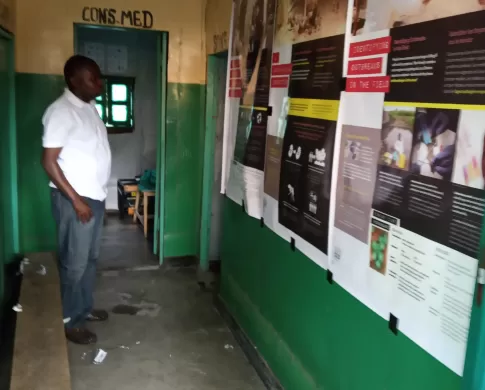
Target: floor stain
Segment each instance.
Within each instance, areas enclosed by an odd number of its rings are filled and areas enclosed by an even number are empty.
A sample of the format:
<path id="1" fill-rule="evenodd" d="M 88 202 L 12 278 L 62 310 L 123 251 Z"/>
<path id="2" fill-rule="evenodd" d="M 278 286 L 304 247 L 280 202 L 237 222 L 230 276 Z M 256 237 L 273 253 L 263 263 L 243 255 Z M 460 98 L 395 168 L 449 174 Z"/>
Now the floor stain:
<path id="1" fill-rule="evenodd" d="M 132 305 L 120 304 L 113 307 L 112 311 L 114 314 L 131 315 L 135 315 L 142 309 L 140 308 Z"/>

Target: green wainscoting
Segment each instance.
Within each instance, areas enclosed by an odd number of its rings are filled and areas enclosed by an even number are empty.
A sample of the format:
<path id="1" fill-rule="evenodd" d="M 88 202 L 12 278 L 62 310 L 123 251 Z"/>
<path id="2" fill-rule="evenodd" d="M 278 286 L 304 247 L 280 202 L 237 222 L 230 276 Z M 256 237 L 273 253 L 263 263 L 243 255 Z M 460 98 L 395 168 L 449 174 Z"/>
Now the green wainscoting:
<path id="1" fill-rule="evenodd" d="M 166 209 L 165 222 L 165 256 L 174 256 L 197 255 L 200 223 L 200 207 L 203 148 L 204 137 L 203 133 L 205 85 L 169 83 L 167 105 Z M 20 250 L 24 253 L 36 251 L 47 251 L 55 249 L 55 228 L 52 218 L 47 178 L 40 163 L 42 148 L 41 144 L 42 128 L 41 120 L 45 109 L 63 92 L 64 82 L 62 76 L 18 73 L 16 77 L 17 125 L 18 158 Z"/>
<path id="2" fill-rule="evenodd" d="M 335 283 L 329 284 L 326 279 L 326 272 L 320 268 L 298 251 L 292 252 L 289 244 L 265 227 L 260 228 L 260 221 L 249 217 L 232 201 L 225 198 L 223 234 L 221 296 L 230 311 L 258 348 L 286 390 L 305 390 L 314 389 L 337 390 L 459 390 L 461 379 L 402 334 L 395 336 L 388 328 L 388 323 L 365 306 Z"/>
<path id="3" fill-rule="evenodd" d="M 64 82 L 61 76 L 30 74 L 16 74 L 17 135 L 18 155 L 18 179 L 20 250 L 23 253 L 55 250 L 56 244 L 54 223 L 51 212 L 51 206 L 48 185 L 48 179 L 41 165 L 42 145 L 41 139 L 43 130 L 41 121 L 45 110 L 49 104 L 59 97 L 64 87 Z"/>

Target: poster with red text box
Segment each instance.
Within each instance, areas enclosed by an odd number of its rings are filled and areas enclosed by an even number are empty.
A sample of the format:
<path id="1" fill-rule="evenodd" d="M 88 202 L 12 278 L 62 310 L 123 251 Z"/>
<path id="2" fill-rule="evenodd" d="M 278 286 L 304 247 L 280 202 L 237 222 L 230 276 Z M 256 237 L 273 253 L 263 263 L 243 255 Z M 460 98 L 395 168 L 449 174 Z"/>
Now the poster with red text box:
<path id="1" fill-rule="evenodd" d="M 282 166 L 282 155 L 285 134 L 289 123 L 290 99 L 289 92 L 292 77 L 304 79 L 310 74 L 315 73 L 316 84 L 320 83 L 320 89 L 327 82 L 333 85 L 340 82 L 340 77 L 330 81 L 326 79 L 327 74 L 315 72 L 319 65 L 321 70 L 325 54 L 330 58 L 333 53 L 325 53 L 318 51 L 330 37 L 343 36 L 347 27 L 347 18 L 349 7 L 349 0 L 321 1 L 308 3 L 304 1 L 280 0 L 278 4 L 277 17 L 274 45 L 269 105 L 273 113 L 268 119 L 268 131 L 266 145 L 264 197 L 263 217 L 266 226 L 287 241 L 294 239 L 296 248 L 321 267 L 327 268 L 327 255 L 296 233 L 281 224 L 279 220 L 279 207 L 280 177 Z M 314 54 L 309 54 L 309 64 L 305 67 L 301 59 L 295 62 L 294 49 L 306 44 Z M 337 51 L 343 52 L 343 48 L 339 47 Z M 316 98 L 324 99 L 323 95 Z M 318 82 L 317 77 L 322 77 Z"/>
<path id="2" fill-rule="evenodd" d="M 342 95 L 338 146 L 334 152 L 339 165 L 336 176 L 334 226 L 330 236 L 329 267 L 336 282 L 387 321 L 391 315 L 397 317 L 397 329 L 458 375 L 462 376 L 475 283 L 480 238 L 482 234 L 485 203 L 484 168 L 485 106 L 483 102 L 485 59 L 482 55 L 485 39 L 485 4 L 475 1 L 452 2 L 441 0 L 426 2 L 406 0 L 369 0 L 355 2 L 346 73 L 346 92 Z"/>
<path id="3" fill-rule="evenodd" d="M 274 27 L 276 0 L 238 0 L 234 2 L 231 35 L 230 57 L 228 73 L 226 110 L 225 110 L 222 190 L 230 199 L 239 204 L 243 204 L 248 215 L 257 218 L 262 218 L 263 198 L 264 165 L 269 94 L 271 81 L 270 77 L 272 64 Z M 259 12 L 253 12 L 256 8 Z"/>

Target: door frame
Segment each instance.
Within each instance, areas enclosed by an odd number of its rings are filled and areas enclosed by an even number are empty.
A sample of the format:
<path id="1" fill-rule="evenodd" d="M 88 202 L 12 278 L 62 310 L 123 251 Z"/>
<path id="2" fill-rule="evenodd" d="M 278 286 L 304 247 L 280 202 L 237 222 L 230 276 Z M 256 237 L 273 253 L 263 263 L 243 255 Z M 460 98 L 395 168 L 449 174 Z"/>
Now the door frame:
<path id="1" fill-rule="evenodd" d="M 167 100 L 168 68 L 168 49 L 169 35 L 168 31 L 152 30 L 147 31 L 157 34 L 157 46 L 154 48 L 157 52 L 157 74 L 156 83 L 160 86 L 157 90 L 157 103 L 158 107 L 157 118 L 157 148 L 155 209 L 153 237 L 153 253 L 158 256 L 160 265 L 162 265 L 164 260 L 165 210 L 166 154 Z M 78 53 L 79 49 L 78 44 L 78 32 L 79 28 L 87 28 L 126 32 L 134 31 L 139 32 L 143 32 L 147 30 L 102 25 L 86 23 L 73 23 L 73 41 L 74 53 Z M 158 168 L 163 166 L 163 170 Z"/>
<path id="2" fill-rule="evenodd" d="M 157 118 L 158 129 L 157 136 L 157 155 L 156 178 L 156 187 L 155 206 L 154 236 L 153 251 L 159 258 L 159 264 L 162 265 L 164 261 L 165 247 L 165 194 L 166 172 L 167 111 L 167 94 L 168 72 L 168 52 L 169 32 L 159 32 L 157 39 L 157 84 L 159 87 L 157 90 L 157 101 L 159 108 L 159 114 Z"/>
<path id="3" fill-rule="evenodd" d="M 9 120 L 8 141 L 10 153 L 10 172 L 11 188 L 9 196 L 12 219 L 12 230 L 13 252 L 19 254 L 20 248 L 19 239 L 18 194 L 18 171 L 17 148 L 16 115 L 15 77 L 15 40 L 14 35 L 0 27 L 0 39 L 6 39 L 8 46 L 8 71 L 9 111 Z M 8 260 L 13 262 L 13 259 Z"/>
<path id="4" fill-rule="evenodd" d="M 203 164 L 203 180 L 200 230 L 199 241 L 199 266 L 202 271 L 208 271 L 210 267 L 209 250 L 210 252 L 211 224 L 213 187 L 214 185 L 215 149 L 217 129 L 217 121 L 218 93 L 220 89 L 219 80 L 217 76 L 218 71 L 221 67 L 227 69 L 228 54 L 226 50 L 225 52 L 213 54 L 207 57 L 207 77 L 206 96 L 205 119 L 205 134 Z M 224 80 L 224 88 L 226 84 L 226 80 Z"/>

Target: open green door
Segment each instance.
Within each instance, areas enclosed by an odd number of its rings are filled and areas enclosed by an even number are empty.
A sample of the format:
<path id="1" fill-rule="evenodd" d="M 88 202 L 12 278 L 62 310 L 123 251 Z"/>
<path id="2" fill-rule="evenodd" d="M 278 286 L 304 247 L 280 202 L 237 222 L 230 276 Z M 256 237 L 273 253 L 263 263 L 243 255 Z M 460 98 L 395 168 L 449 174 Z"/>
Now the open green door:
<path id="1" fill-rule="evenodd" d="M 166 114 L 167 80 L 167 72 L 168 58 L 167 54 L 168 42 L 168 33 L 164 32 L 160 32 L 157 41 L 157 85 L 160 86 L 157 91 L 157 104 L 159 108 L 157 140 L 156 192 L 155 203 L 154 238 L 154 254 L 159 256 L 159 263 L 162 264 L 164 257 L 164 236 L 165 214 L 165 184 L 166 174 L 165 170 L 166 152 Z"/>

